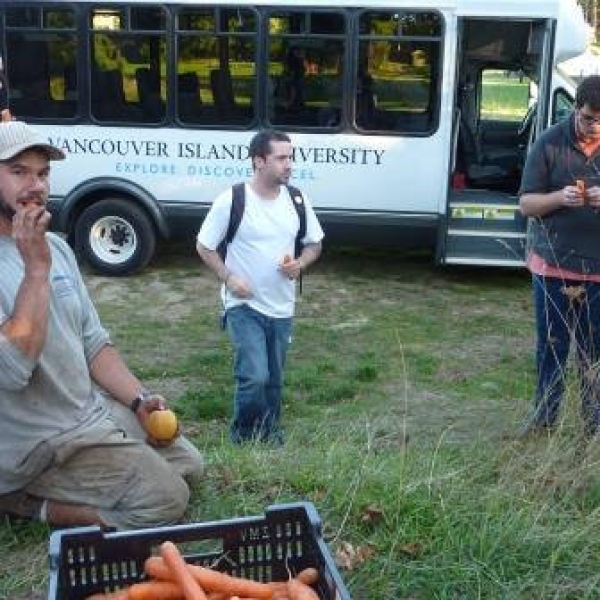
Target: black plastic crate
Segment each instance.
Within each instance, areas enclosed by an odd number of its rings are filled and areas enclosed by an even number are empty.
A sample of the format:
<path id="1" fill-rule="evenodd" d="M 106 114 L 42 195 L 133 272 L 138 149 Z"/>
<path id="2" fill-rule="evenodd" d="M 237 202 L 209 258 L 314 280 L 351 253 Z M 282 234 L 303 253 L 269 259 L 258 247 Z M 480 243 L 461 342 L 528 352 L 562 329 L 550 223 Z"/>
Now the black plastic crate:
<path id="1" fill-rule="evenodd" d="M 121 532 L 103 532 L 99 527 L 86 527 L 56 531 L 51 535 L 49 547 L 50 574 L 48 600 L 82 600 L 93 593 L 111 591 L 144 580 L 143 566 L 145 559 L 158 552 L 158 545 L 167 540 L 175 542 L 188 562 L 214 568 L 233 575 L 265 582 L 283 580 L 307 567 L 316 567 L 319 572 L 319 580 L 315 587 L 321 600 L 351 600 L 323 537 L 321 519 L 312 503 L 296 503 L 268 507 L 264 516 L 236 518 L 227 520 Z"/>

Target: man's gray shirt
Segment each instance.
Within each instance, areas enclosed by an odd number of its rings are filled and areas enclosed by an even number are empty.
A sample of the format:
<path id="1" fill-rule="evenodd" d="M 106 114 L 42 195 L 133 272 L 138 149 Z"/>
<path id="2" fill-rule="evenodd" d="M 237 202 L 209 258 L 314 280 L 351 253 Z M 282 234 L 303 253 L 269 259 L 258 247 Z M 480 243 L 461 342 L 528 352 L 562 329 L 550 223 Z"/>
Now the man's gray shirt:
<path id="1" fill-rule="evenodd" d="M 103 328 L 85 287 L 73 254 L 67 244 L 55 234 L 47 233 L 47 239 L 51 248 L 52 264 L 49 277 L 51 287 L 47 337 L 41 354 L 36 361 L 28 358 L 0 332 L 0 415 L 2 432 L 0 436 L 0 495 L 23 487 L 38 475 L 54 461 L 56 451 L 65 441 L 83 435 L 98 438 L 106 433 L 108 411 L 102 397 L 95 388 L 90 377 L 89 364 L 99 351 L 110 342 L 108 334 Z M 0 324 L 10 319 L 24 273 L 23 262 L 13 239 L 8 236 L 0 236 Z"/>

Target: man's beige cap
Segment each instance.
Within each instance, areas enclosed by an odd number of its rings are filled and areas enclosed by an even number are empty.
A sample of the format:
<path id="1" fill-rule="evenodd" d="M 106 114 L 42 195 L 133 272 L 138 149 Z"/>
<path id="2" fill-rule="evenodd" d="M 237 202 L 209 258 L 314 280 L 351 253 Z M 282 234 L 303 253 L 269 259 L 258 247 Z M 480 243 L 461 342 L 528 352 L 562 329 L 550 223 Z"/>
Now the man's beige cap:
<path id="1" fill-rule="evenodd" d="M 34 148 L 39 148 L 47 153 L 49 160 L 61 160 L 65 158 L 63 151 L 51 144 L 37 132 L 25 123 L 21 121 L 3 119 L 0 123 L 0 161 L 10 160 L 17 155 L 26 150 Z"/>

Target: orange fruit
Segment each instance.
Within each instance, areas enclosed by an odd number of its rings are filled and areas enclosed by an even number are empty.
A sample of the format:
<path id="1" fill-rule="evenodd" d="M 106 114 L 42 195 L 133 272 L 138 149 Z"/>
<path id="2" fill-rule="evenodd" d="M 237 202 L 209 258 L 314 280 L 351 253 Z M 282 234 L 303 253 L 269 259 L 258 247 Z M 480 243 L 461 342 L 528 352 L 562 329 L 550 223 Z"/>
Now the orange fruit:
<path id="1" fill-rule="evenodd" d="M 163 410 L 156 410 L 150 413 L 146 421 L 146 427 L 149 434 L 157 440 L 164 441 L 168 441 L 174 438 L 178 429 L 178 425 L 177 418 L 174 412 L 168 409 Z"/>

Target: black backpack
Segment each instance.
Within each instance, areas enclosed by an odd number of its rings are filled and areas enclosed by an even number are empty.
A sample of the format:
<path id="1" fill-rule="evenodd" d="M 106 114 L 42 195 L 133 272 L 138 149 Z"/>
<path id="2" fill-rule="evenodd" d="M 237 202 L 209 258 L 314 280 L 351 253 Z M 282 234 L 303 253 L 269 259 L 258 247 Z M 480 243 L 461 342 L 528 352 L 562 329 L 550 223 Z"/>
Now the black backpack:
<path id="1" fill-rule="evenodd" d="M 224 262 L 228 246 L 235 236 L 241 222 L 245 208 L 245 183 L 237 183 L 232 188 L 232 199 L 229 222 L 225 238 L 221 242 L 217 248 L 217 251 Z M 285 185 L 288 191 L 294 207 L 299 217 L 299 228 L 295 240 L 294 257 L 299 258 L 303 248 L 302 240 L 306 234 L 306 212 L 304 200 L 300 190 L 290 185 Z"/>

